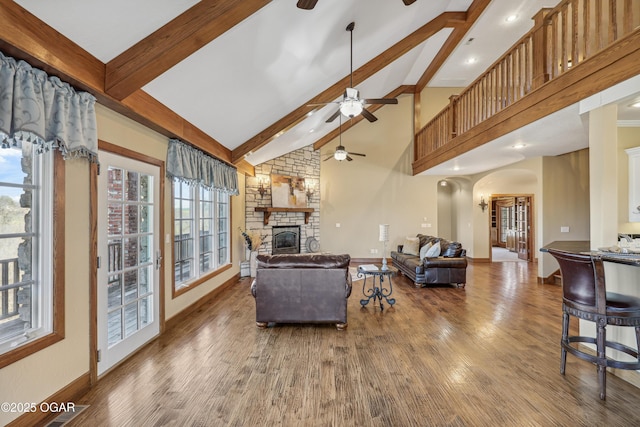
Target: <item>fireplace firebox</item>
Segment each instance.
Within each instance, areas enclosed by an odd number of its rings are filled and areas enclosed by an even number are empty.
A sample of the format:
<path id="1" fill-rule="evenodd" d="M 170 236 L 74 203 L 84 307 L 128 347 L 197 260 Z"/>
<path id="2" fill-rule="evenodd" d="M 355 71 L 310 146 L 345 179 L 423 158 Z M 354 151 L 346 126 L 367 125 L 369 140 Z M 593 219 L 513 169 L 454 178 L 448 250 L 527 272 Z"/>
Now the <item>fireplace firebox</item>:
<path id="1" fill-rule="evenodd" d="M 300 226 L 273 226 L 272 231 L 272 254 L 295 254 L 300 253 Z"/>

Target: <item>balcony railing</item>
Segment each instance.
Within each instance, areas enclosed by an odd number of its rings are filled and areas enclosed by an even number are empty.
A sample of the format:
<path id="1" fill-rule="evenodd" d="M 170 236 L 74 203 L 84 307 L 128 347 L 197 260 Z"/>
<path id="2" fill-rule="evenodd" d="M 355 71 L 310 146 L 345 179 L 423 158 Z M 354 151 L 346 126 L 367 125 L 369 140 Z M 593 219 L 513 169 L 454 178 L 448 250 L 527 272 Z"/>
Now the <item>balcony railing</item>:
<path id="1" fill-rule="evenodd" d="M 543 9 L 534 18 L 534 27 L 518 41 L 511 48 L 459 95 L 451 97 L 449 105 L 430 121 L 415 135 L 414 160 L 419 161 L 440 148 L 452 143 L 453 138 L 464 133 L 535 91 L 546 83 L 558 77 L 638 29 L 640 25 L 640 0 L 564 0 L 552 9 Z"/>
<path id="2" fill-rule="evenodd" d="M 11 259 L 0 260 L 0 320 L 8 319 L 18 315 L 18 289 L 21 285 L 19 278 L 18 258 L 13 258 Z"/>

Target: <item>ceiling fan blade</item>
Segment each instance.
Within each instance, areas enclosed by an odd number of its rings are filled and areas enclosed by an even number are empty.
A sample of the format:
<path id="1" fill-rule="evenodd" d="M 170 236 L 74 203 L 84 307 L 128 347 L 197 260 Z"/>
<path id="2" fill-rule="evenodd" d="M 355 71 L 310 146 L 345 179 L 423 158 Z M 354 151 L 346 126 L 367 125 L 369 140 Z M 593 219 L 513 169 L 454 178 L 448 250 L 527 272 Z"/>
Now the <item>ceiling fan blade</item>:
<path id="1" fill-rule="evenodd" d="M 366 154 L 359 153 L 349 152 L 349 155 L 353 155 L 358 156 L 366 157 Z"/>
<path id="2" fill-rule="evenodd" d="M 336 119 L 340 114 L 340 110 L 339 109 L 325 121 L 327 122 L 325 123 L 330 123 Z"/>
<path id="3" fill-rule="evenodd" d="M 365 108 L 364 107 L 361 114 L 370 122 L 374 122 L 377 121 L 377 118 L 370 112 Z"/>
<path id="4" fill-rule="evenodd" d="M 334 154 L 329 155 L 326 159 L 325 157 L 324 161 L 327 161 L 333 158 L 334 158 Z"/>
<path id="5" fill-rule="evenodd" d="M 395 98 L 379 98 L 375 99 L 364 99 L 365 104 L 398 104 L 398 100 Z"/>
<path id="6" fill-rule="evenodd" d="M 347 154 L 346 160 L 348 161 L 352 161 L 353 159 L 348 155 Z"/>
<path id="7" fill-rule="evenodd" d="M 408 6 L 414 3 L 417 0 L 403 0 L 403 3 L 407 6 Z"/>
<path id="8" fill-rule="evenodd" d="M 298 0 L 297 5 L 297 7 L 301 9 L 310 10 L 314 8 L 317 2 L 317 0 Z M 406 0 L 405 3 L 406 5 Z"/>

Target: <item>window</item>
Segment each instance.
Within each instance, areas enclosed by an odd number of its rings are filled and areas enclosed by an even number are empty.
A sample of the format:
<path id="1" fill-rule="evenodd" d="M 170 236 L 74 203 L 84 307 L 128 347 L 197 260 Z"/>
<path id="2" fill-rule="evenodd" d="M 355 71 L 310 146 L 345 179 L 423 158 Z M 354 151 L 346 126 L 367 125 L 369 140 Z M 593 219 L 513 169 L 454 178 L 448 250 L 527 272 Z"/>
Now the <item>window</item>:
<path id="1" fill-rule="evenodd" d="M 187 287 L 194 281 L 224 265 L 229 263 L 230 256 L 229 243 L 229 195 L 220 191 L 208 189 L 201 186 L 192 186 L 183 182 L 174 182 L 173 190 L 174 210 L 174 291 Z"/>
<path id="2" fill-rule="evenodd" d="M 60 206 L 56 206 L 56 200 L 64 200 L 62 193 L 60 199 L 54 198 L 54 189 L 63 188 L 62 176 L 64 168 L 61 161 L 56 161 L 55 167 L 63 170 L 54 175 L 54 159 L 61 156 L 53 150 L 38 154 L 30 142 L 22 142 L 20 147 L 0 148 L 0 246 L 0 356 L 0 367 L 13 362 L 26 354 L 23 347 L 31 347 L 36 351 L 62 338 L 54 331 L 61 328 L 60 314 L 64 307 L 54 308 L 61 300 L 63 278 L 54 283 L 55 270 L 54 263 L 63 259 L 62 253 L 54 260 L 54 245 L 63 245 L 63 235 L 58 232 L 54 234 L 54 217 L 58 225 L 65 220 L 58 215 L 61 211 Z M 10 354 L 20 350 L 21 356 L 13 358 Z"/>

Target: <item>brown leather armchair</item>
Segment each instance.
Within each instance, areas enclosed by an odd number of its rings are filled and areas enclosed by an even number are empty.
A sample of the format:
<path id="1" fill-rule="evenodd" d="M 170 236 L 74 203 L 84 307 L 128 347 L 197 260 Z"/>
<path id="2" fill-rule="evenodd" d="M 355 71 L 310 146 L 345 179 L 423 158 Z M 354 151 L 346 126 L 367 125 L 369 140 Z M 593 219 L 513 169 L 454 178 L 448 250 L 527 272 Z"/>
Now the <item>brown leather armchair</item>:
<path id="1" fill-rule="evenodd" d="M 278 323 L 336 323 L 337 328 L 341 330 L 347 327 L 347 300 L 351 292 L 351 278 L 348 268 L 350 261 L 350 255 L 310 254 L 284 255 L 258 255 L 256 276 L 250 288 L 256 302 L 256 325 L 260 328 L 265 328 L 269 322 Z"/>

